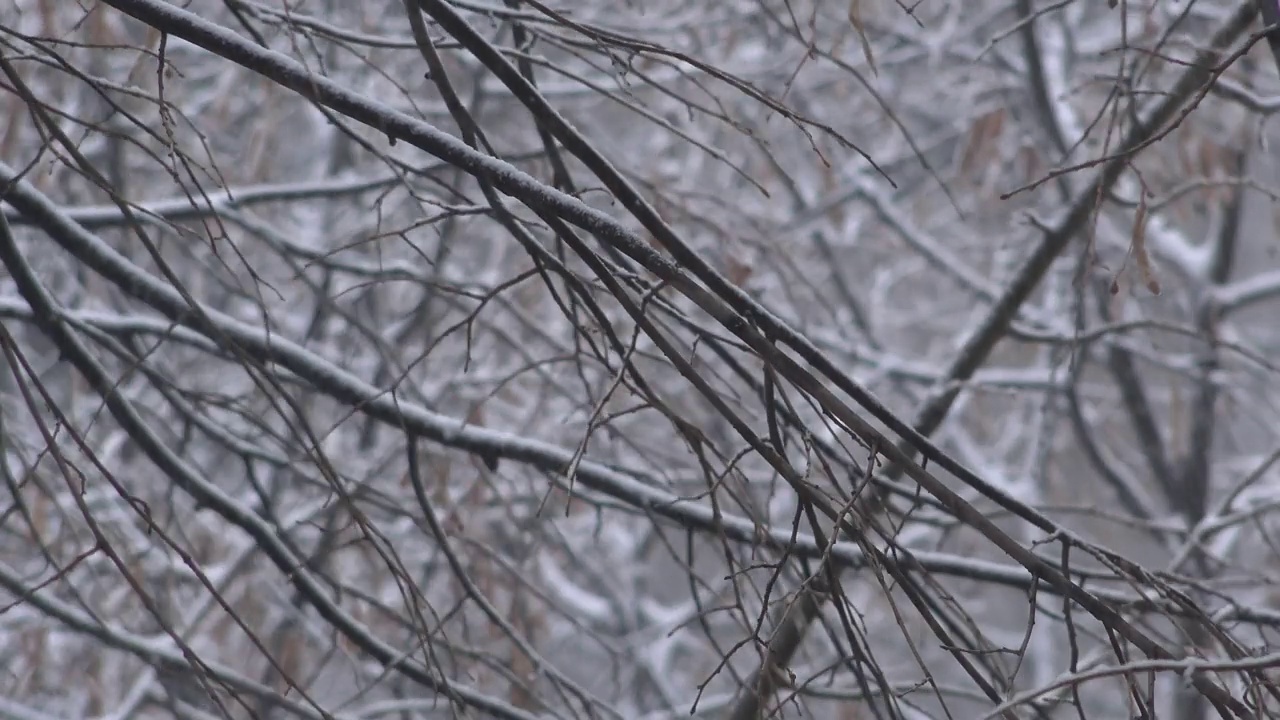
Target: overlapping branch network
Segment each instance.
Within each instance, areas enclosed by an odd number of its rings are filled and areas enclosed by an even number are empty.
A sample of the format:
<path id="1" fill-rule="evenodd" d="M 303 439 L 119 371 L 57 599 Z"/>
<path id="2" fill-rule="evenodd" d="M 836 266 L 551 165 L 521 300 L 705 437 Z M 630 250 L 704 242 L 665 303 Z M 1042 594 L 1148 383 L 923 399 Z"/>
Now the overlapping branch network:
<path id="1" fill-rule="evenodd" d="M 1269 385 L 1263 338 L 1226 336 L 1230 312 L 1267 301 L 1280 283 L 1234 282 L 1246 167 L 1221 147 L 1200 159 L 1210 180 L 1234 189 L 1182 218 L 1175 212 L 1190 190 L 1167 183 L 1166 145 L 1200 148 L 1214 122 L 1244 133 L 1229 113 L 1201 120 L 1214 88 L 1260 40 L 1253 5 L 1169 16 L 1161 34 L 1121 35 L 1120 82 L 1072 92 L 1068 66 L 1094 10 L 993 3 L 973 18 L 951 7 L 887 13 L 854 7 L 834 30 L 826 7 L 768 3 L 676 9 L 631 27 L 609 8 L 406 0 L 383 18 L 346 6 L 303 12 L 236 0 L 205 16 L 159 0 L 106 0 L 75 22 L 76 43 L 20 18 L 4 28 L 2 65 L 15 128 L 0 141 L 0 255 L 9 283 L 1 305 L 11 526 L 0 557 L 0 585 L 23 664 L 11 693 L 24 713 L 338 717 L 472 713 L 505 718 L 869 713 L 878 717 L 1054 715 L 1063 703 L 1096 717 L 1156 716 L 1185 680 L 1188 710 L 1246 718 L 1280 704 L 1265 648 L 1280 615 L 1259 602 L 1267 576 L 1215 590 L 1249 519 L 1267 537 L 1272 454 L 1240 451 L 1238 465 L 1211 460 L 1225 374 Z M 1171 267 L 1187 301 L 1115 318 L 1120 282 L 1149 286 Z M 96 687 L 65 698 L 41 680 L 70 648 L 90 648 Z M 986 74 L 970 117 L 939 116 L 936 99 Z M 927 47 L 957 71 L 955 84 L 912 86 Z M 940 26 L 970 43 L 940 46 L 920 29 Z M 107 657 L 145 671 L 110 683 Z M 1086 495 L 1116 499 L 1117 513 L 1078 507 Z M 1011 192 L 994 204 L 986 162 Z M 1185 239 L 1208 213 L 1211 242 Z M 1082 699 L 1079 688 L 1114 678 L 1106 693 Z M 992 228 L 1028 243 L 1009 251 Z M 1013 207 L 1032 222 L 1009 226 Z"/>

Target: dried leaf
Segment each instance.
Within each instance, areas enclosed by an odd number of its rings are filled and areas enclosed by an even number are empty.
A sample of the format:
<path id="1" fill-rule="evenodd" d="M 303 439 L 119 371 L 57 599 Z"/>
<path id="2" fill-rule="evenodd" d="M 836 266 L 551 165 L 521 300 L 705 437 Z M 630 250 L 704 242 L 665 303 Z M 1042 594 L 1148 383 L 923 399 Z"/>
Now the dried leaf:
<path id="1" fill-rule="evenodd" d="M 735 286 L 739 288 L 743 288 L 744 284 L 753 276 L 753 267 L 749 264 L 731 256 L 726 260 L 726 271 L 727 279 Z"/>
<path id="2" fill-rule="evenodd" d="M 1038 150 L 1032 145 L 1023 145 L 1019 152 L 1023 167 L 1024 178 L 1028 181 L 1032 179 L 1040 177 L 1045 171 L 1045 165 Z"/>
<path id="3" fill-rule="evenodd" d="M 1206 178 L 1214 178 L 1232 174 L 1232 160 L 1236 151 L 1228 150 L 1220 145 L 1203 139 L 1198 145 L 1199 172 Z M 1232 192 L 1232 188 L 1211 184 L 1207 187 L 1205 197 L 1211 202 L 1224 202 L 1228 201 Z"/>
<path id="4" fill-rule="evenodd" d="M 865 30 L 865 26 L 861 18 L 860 0 L 850 0 L 848 12 L 848 19 L 858 34 L 862 44 L 864 56 L 872 70 L 873 74 L 878 75 L 878 70 L 872 52 L 870 43 Z"/>
<path id="5" fill-rule="evenodd" d="M 1139 270 L 1148 289 L 1155 295 L 1159 295 L 1161 291 L 1160 283 L 1154 272 L 1154 268 L 1145 244 L 1146 237 L 1145 233 L 1148 217 L 1145 195 L 1140 197 L 1138 206 L 1135 216 L 1131 242 L 1133 255 Z"/>
<path id="6" fill-rule="evenodd" d="M 473 406 L 468 414 L 466 421 L 467 425 L 473 425 L 485 427 L 485 416 L 483 408 L 483 403 L 478 403 Z M 498 470 L 500 458 L 496 455 L 491 453 L 478 453 L 479 458 L 487 469 L 491 472 Z"/>
<path id="7" fill-rule="evenodd" d="M 1192 157 L 1193 153 L 1192 143 L 1187 138 L 1186 134 L 1180 133 L 1178 136 L 1178 142 L 1173 144 L 1176 151 L 1179 162 L 1184 173 L 1190 174 L 1197 170 L 1196 162 Z"/>
<path id="8" fill-rule="evenodd" d="M 975 120 L 968 134 L 967 141 L 962 156 L 960 169 L 963 174 L 970 175 L 977 172 L 981 163 L 985 163 L 991 160 L 998 145 L 998 139 L 1002 133 L 1006 112 L 1002 107 L 980 116 Z"/>

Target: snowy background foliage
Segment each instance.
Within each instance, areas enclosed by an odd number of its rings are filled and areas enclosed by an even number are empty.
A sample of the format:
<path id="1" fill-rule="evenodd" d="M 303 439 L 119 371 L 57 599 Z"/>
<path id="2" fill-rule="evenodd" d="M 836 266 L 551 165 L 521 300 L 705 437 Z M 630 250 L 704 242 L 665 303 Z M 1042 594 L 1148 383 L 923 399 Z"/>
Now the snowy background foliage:
<path id="1" fill-rule="evenodd" d="M 1273 6 L 1224 0 L 723 0 L 293 0 L 13 0 L 0 4 L 0 387 L 0 718 L 726 718 L 1254 718 L 1280 714 L 1280 382 L 1280 281 L 1274 197 L 1280 174 L 1271 115 L 1280 108 Z"/>

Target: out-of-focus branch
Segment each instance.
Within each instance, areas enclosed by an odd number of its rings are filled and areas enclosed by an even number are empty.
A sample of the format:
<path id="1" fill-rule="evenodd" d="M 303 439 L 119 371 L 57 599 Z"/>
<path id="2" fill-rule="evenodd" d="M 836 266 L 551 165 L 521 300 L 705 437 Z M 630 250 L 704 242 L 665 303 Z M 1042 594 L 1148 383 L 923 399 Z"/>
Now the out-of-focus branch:
<path id="1" fill-rule="evenodd" d="M 1280 5 L 1274 0 L 1256 0 L 1256 4 L 1264 25 L 1267 29 L 1267 42 L 1277 66 L 1277 70 L 1280 71 Z"/>

